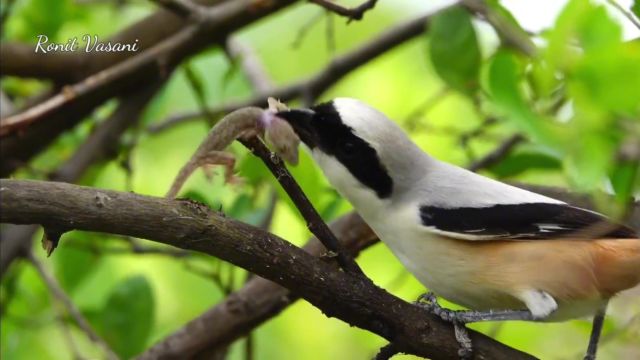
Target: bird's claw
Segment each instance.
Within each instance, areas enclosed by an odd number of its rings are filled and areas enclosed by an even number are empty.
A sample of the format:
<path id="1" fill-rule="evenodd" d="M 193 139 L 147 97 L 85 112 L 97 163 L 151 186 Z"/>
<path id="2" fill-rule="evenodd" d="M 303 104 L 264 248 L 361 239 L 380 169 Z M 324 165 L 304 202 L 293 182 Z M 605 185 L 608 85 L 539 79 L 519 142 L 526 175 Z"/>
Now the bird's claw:
<path id="1" fill-rule="evenodd" d="M 428 293 L 420 295 L 417 299 L 416 304 L 421 307 L 445 321 L 452 323 L 456 322 L 462 324 L 466 323 L 462 319 L 457 316 L 457 311 L 451 310 L 444 308 L 438 303 L 436 295 L 432 292 L 428 292 Z"/>
<path id="2" fill-rule="evenodd" d="M 415 304 L 446 321 L 453 324 L 456 339 L 460 347 L 458 351 L 458 356 L 462 359 L 470 359 L 473 353 L 472 342 L 466 329 L 464 319 L 460 318 L 457 311 L 446 309 L 441 306 L 438 302 L 435 293 L 429 292 L 419 296 Z"/>

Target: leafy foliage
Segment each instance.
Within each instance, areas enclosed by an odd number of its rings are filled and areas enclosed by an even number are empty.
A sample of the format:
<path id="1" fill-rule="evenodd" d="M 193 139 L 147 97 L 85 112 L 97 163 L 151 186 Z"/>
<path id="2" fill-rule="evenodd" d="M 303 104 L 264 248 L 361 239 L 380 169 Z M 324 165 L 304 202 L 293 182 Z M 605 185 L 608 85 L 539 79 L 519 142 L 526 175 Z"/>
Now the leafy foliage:
<path id="1" fill-rule="evenodd" d="M 155 304 L 152 289 L 147 279 L 142 276 L 135 276 L 126 279 L 118 284 L 113 290 L 99 316 L 99 323 L 96 324 L 101 334 L 118 355 L 124 358 L 130 358 L 145 349 L 154 322 Z"/>
<path id="2" fill-rule="evenodd" d="M 461 8 L 455 7 L 438 14 L 433 20 L 428 35 L 430 40 L 429 49 L 430 59 L 437 73 L 450 87 L 467 94 L 472 94 L 477 88 L 481 57 L 476 35 L 469 13 Z"/>
<path id="3" fill-rule="evenodd" d="M 640 42 L 624 40 L 620 23 L 611 17 L 611 8 L 584 0 L 570 0 L 550 28 L 534 35 L 539 52 L 528 58 L 512 44 L 493 44 L 494 33 L 463 8 L 454 7 L 434 17 L 423 37 L 362 66 L 323 95 L 321 101 L 340 96 L 356 97 L 374 105 L 404 126 L 410 121 L 404 118 L 427 100 L 430 105 L 416 116 L 412 138 L 435 157 L 464 166 L 493 149 L 514 132 L 525 134 L 528 143 L 517 147 L 486 171 L 491 177 L 568 187 L 596 193 L 603 190 L 614 192 L 619 205 L 640 193 L 640 180 L 637 149 L 640 142 Z M 67 235 L 49 262 L 57 279 L 104 339 L 124 358 L 130 358 L 220 301 L 226 292 L 242 285 L 241 271 L 231 265 L 206 257 L 126 254 L 131 245 L 121 239 L 73 232 Z M 130 189 L 126 174 L 114 159 L 93 166 L 80 182 L 88 186 L 126 190 L 162 196 L 172 178 L 210 128 L 209 119 L 202 118 L 157 134 L 146 133 L 144 127 L 171 115 L 246 98 L 254 94 L 242 71 L 241 59 L 228 60 L 218 49 L 199 53 L 177 71 L 147 111 L 139 130 L 124 137 L 137 143 L 130 151 L 132 168 Z M 310 25 L 316 6 L 298 7 L 243 30 L 238 39 L 254 48 L 275 84 L 281 85 L 308 77 L 331 61 L 333 54 L 322 47 L 328 34 L 334 33 L 338 55 L 376 37 L 381 30 L 418 14 L 432 2 L 413 2 L 411 7 L 383 1 L 360 22 Z M 235 146 L 231 148 L 240 159 L 235 169 L 246 182 L 239 186 L 225 186 L 218 175 L 211 183 L 198 171 L 180 196 L 195 200 L 238 220 L 259 226 L 272 214 L 270 231 L 300 245 L 310 234 L 295 208 L 260 160 Z M 58 316 L 49 292 L 33 270 L 24 262 L 3 277 L 0 296 L 2 304 L 1 358 L 13 359 L 62 359 L 74 356 L 54 319 Z M 18 0 L 3 30 L 3 39 L 33 43 L 39 33 L 59 41 L 86 33 L 98 33 L 104 38 L 156 10 L 152 2 L 90 1 Z M 257 359 L 288 358 L 369 358 L 383 340 L 327 318 L 302 301 L 256 331 L 255 353 Z M 473 327 L 541 358 L 576 358 L 590 329 L 585 321 L 560 324 L 507 323 L 498 329 L 489 323 Z M 424 290 L 383 246 L 376 246 L 358 258 L 366 273 L 377 283 L 405 299 L 413 299 Z M 64 136 L 16 176 L 45 178 L 74 152 L 105 116 L 114 111 L 115 100 Z M 331 219 L 349 210 L 349 205 L 330 187 L 307 153 L 301 153 L 300 165 L 291 172 L 324 218 Z M 637 324 L 626 322 L 638 307 L 637 298 L 617 304 L 606 328 L 619 335 L 602 347 L 602 359 L 617 359 L 629 353 L 637 354 Z M 2 90 L 19 105 L 49 85 L 38 80 L 3 77 Z M 518 20 L 530 14 L 513 14 L 499 0 L 488 0 L 489 12 L 521 30 Z M 103 356 L 67 318 L 73 339 L 83 355 L 97 359 Z M 229 359 L 246 359 L 242 345 L 231 346 Z M 297 49 L 290 48 L 302 27 L 310 29 Z M 635 0 L 630 10 L 640 16 L 640 1 Z"/>

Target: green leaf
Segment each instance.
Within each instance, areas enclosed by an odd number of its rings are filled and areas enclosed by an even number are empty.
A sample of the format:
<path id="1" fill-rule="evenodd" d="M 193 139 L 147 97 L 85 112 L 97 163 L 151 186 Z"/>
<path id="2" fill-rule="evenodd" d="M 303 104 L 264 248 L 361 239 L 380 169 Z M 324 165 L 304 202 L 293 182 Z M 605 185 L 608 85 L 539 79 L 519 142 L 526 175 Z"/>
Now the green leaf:
<path id="1" fill-rule="evenodd" d="M 251 225 L 258 226 L 265 218 L 269 211 L 269 206 L 266 204 L 261 206 L 260 202 L 255 197 L 248 194 L 244 193 L 235 198 L 233 203 L 225 213 L 229 216 Z"/>
<path id="2" fill-rule="evenodd" d="M 607 175 L 612 168 L 612 161 L 615 151 L 614 140 L 605 133 L 601 133 L 585 129 L 582 133 L 578 132 L 574 132 L 574 139 L 573 143 L 569 144 L 569 153 L 566 159 L 567 167 L 573 183 L 577 190 L 587 192 L 591 192 L 597 189 L 607 179 Z"/>
<path id="3" fill-rule="evenodd" d="M 80 246 L 91 246 L 96 244 L 95 238 L 96 234 L 91 234 L 74 232 L 68 242 L 74 242 L 72 244 L 65 242 L 67 246 L 61 246 L 56 250 L 55 254 L 52 258 L 56 277 L 67 292 L 71 292 L 81 284 L 90 275 L 100 266 L 101 258 L 87 249 L 82 249 L 70 245 L 76 244 Z"/>
<path id="4" fill-rule="evenodd" d="M 545 119 L 540 116 L 531 110 L 531 106 L 527 102 L 522 91 L 523 66 L 519 60 L 512 52 L 505 50 L 501 50 L 494 56 L 489 68 L 489 89 L 493 99 L 493 103 L 522 131 L 534 138 L 536 141 L 546 145 L 550 145 L 557 142 L 556 136 L 552 131 L 551 126 L 546 124 Z"/>
<path id="5" fill-rule="evenodd" d="M 336 194 L 336 195 L 332 197 L 329 201 L 319 212 L 322 218 L 326 220 L 332 219 L 336 216 L 339 209 L 343 204 L 345 200 L 340 196 Z"/>
<path id="6" fill-rule="evenodd" d="M 252 187 L 255 187 L 267 180 L 271 177 L 273 177 L 267 168 L 259 158 L 250 153 L 245 156 L 243 156 L 240 162 L 236 167 L 239 175 L 241 176 L 246 183 Z"/>
<path id="7" fill-rule="evenodd" d="M 481 55 L 475 31 L 471 21 L 471 17 L 468 12 L 461 8 L 455 7 L 441 13 L 434 18 L 429 33 L 430 38 L 429 55 L 437 74 L 451 87 L 466 94 L 472 94 L 478 88 L 478 78 L 481 61 Z"/>
<path id="8" fill-rule="evenodd" d="M 144 350 L 153 325 L 155 306 L 151 286 L 144 276 L 133 276 L 119 283 L 113 290 L 103 310 L 100 329 L 104 338 L 119 356 L 123 358 L 130 358 Z"/>
<path id="9" fill-rule="evenodd" d="M 544 153 L 524 152 L 520 152 L 518 153 L 512 153 L 508 155 L 496 165 L 490 167 L 488 170 L 500 178 L 505 178 L 514 177 L 532 169 L 541 170 L 556 170 L 561 168 L 562 163 L 557 158 Z"/>
<path id="10" fill-rule="evenodd" d="M 640 18 L 640 0 L 635 0 L 632 5 L 631 8 L 631 10 L 636 17 L 639 18 Z"/>
<path id="11" fill-rule="evenodd" d="M 14 26 L 12 37 L 25 41 L 37 43 L 37 35 L 46 35 L 50 43 L 57 40 L 56 35 L 65 23 L 73 18 L 74 7 L 70 0 L 60 0 L 56 1 L 44 0 L 33 0 L 17 4 L 12 18 L 20 20 Z"/>
<path id="12" fill-rule="evenodd" d="M 320 202 L 326 183 L 323 176 L 308 152 L 306 151 L 299 151 L 300 163 L 296 166 L 289 166 L 288 168 L 294 178 L 298 182 L 309 199 L 317 208 L 317 204 Z"/>
<path id="13" fill-rule="evenodd" d="M 626 205 L 632 197 L 635 191 L 640 185 L 640 164 L 636 161 L 625 161 L 614 168 L 610 177 L 613 189 L 614 189 L 617 202 L 622 205 Z"/>

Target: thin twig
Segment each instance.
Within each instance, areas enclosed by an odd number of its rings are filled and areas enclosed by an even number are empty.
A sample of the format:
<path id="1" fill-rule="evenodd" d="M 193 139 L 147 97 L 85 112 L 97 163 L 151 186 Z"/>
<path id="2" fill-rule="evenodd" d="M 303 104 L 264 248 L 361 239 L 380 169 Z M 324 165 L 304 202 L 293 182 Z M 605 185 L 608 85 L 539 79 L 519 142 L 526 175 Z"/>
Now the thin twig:
<path id="1" fill-rule="evenodd" d="M 349 19 L 349 22 L 355 20 L 361 20 L 365 12 L 374 8 L 378 0 L 369 0 L 364 2 L 360 5 L 356 7 L 351 8 L 347 8 L 337 4 L 329 0 L 309 0 L 309 1 L 322 7 L 332 12 Z"/>
<path id="2" fill-rule="evenodd" d="M 321 11 L 313 15 L 310 19 L 309 19 L 300 27 L 294 40 L 291 45 L 293 49 L 297 49 L 302 44 L 305 37 L 315 24 L 317 24 L 322 17 L 325 11 Z"/>
<path id="3" fill-rule="evenodd" d="M 265 69 L 254 50 L 249 46 L 243 43 L 235 37 L 230 37 L 227 41 L 225 49 L 231 58 L 240 60 L 240 64 L 245 75 L 255 92 L 259 94 L 267 93 L 273 89 L 273 83 L 269 77 L 268 77 Z"/>
<path id="4" fill-rule="evenodd" d="M 264 217 L 259 224 L 259 228 L 265 230 L 269 230 L 271 226 L 275 212 L 276 205 L 278 201 L 278 196 L 276 190 L 270 190 L 269 198 L 266 213 Z"/>
<path id="5" fill-rule="evenodd" d="M 504 44 L 514 47 L 526 55 L 532 57 L 537 54 L 537 48 L 534 42 L 530 39 L 528 34 L 517 25 L 512 22 L 500 13 L 494 10 L 487 4 L 485 0 L 461 0 L 461 4 L 471 12 L 483 19 L 492 26 Z"/>
<path id="6" fill-rule="evenodd" d="M 73 335 L 70 330 L 70 326 L 65 320 L 64 314 L 64 310 L 60 305 L 59 310 L 59 314 L 55 318 L 58 323 L 63 336 L 66 342 L 74 360 L 82 360 L 85 358 L 81 354 L 74 340 Z"/>
<path id="7" fill-rule="evenodd" d="M 608 3 L 615 8 L 624 16 L 636 27 L 640 30 L 640 20 L 636 18 L 636 17 L 632 12 L 628 11 L 614 0 L 607 0 L 607 4 Z"/>
<path id="8" fill-rule="evenodd" d="M 525 138 L 520 134 L 516 134 L 511 136 L 501 143 L 497 148 L 486 155 L 480 159 L 474 162 L 467 167 L 470 170 L 475 172 L 482 169 L 492 166 L 499 162 L 510 153 L 512 149 L 525 140 Z"/>
<path id="9" fill-rule="evenodd" d="M 75 102 L 91 94 L 99 91 L 113 82 L 123 78 L 139 70 L 139 68 L 148 62 L 157 62 L 164 58 L 172 48 L 176 42 L 185 41 L 195 35 L 198 29 L 194 26 L 188 26 L 165 42 L 159 44 L 155 47 L 114 66 L 89 77 L 82 81 L 76 84 L 64 87 L 60 93 L 37 105 L 21 113 L 1 119 L 0 124 L 0 136 L 3 137 L 14 131 L 24 128 L 34 122 L 44 119 L 50 113 L 58 110 L 67 104 Z"/>
<path id="10" fill-rule="evenodd" d="M 90 56 L 86 54 L 46 54 L 47 58 L 54 55 L 58 61 L 55 69 L 47 69 L 48 73 L 69 73 L 69 68 L 80 69 L 73 74 L 80 74 L 67 81 L 74 81 L 87 75 L 97 73 L 109 67 L 115 67 L 130 60 L 139 58 L 136 68 L 130 72 L 122 72 L 100 87 L 75 98 L 75 101 L 61 101 L 59 106 L 48 107 L 48 111 L 42 111 L 30 128 L 19 134 L 13 134 L 2 141 L 0 175 L 7 176 L 19 166 L 41 151 L 64 131 L 72 127 L 83 119 L 99 105 L 126 89 L 133 89 L 157 79 L 163 79 L 169 71 L 186 58 L 214 44 L 219 44 L 231 33 L 294 3 L 294 0 L 273 0 L 269 1 L 241 0 L 230 1 L 208 0 L 216 5 L 207 8 L 206 21 L 201 21 L 194 24 L 186 23 L 164 10 L 134 25 L 113 37 L 110 41 L 123 43 L 134 42 L 144 29 L 145 38 L 139 40 L 143 51 L 134 55 L 130 52 L 116 53 L 110 55 Z M 21 44 L 12 47 L 21 53 L 19 62 L 4 50 L 11 45 L 2 42 L 0 56 L 4 75 L 20 72 L 24 76 L 29 73 L 38 72 L 25 68 L 24 63 L 28 61 L 32 67 L 43 68 L 40 54 L 33 55 L 33 46 Z M 163 48 L 163 52 L 154 54 L 152 49 Z M 194 32 L 188 34 L 184 32 L 195 27 Z"/>
<path id="11" fill-rule="evenodd" d="M 328 13 L 326 17 L 325 34 L 327 50 L 331 57 L 335 55 L 336 49 L 336 44 L 335 25 L 334 18 L 331 13 Z"/>
<path id="12" fill-rule="evenodd" d="M 69 314 L 74 320 L 80 329 L 86 334 L 88 338 L 102 349 L 109 359 L 118 359 L 118 357 L 103 339 L 93 330 L 91 326 L 74 303 L 68 296 L 57 281 L 34 254 L 30 252 L 27 256 L 29 260 L 33 265 L 47 286 L 52 295 L 62 304 L 63 304 Z"/>
<path id="13" fill-rule="evenodd" d="M 99 161 L 112 158 L 118 153 L 112 148 L 120 139 L 127 128 L 138 123 L 154 94 L 161 88 L 162 84 L 155 82 L 133 94 L 128 94 L 121 97 L 120 102 L 112 114 L 99 125 L 95 129 L 75 151 L 73 155 L 68 159 L 53 172 L 45 176 L 53 181 L 75 182 L 86 172 L 89 167 Z M 8 226 L 4 228 L 0 254 L 0 274 L 4 275 L 5 271 L 15 259 L 26 254 L 31 247 L 33 236 L 37 230 L 37 226 L 24 226 L 20 227 Z"/>
<path id="14" fill-rule="evenodd" d="M 352 51 L 333 59 L 325 68 L 308 78 L 273 90 L 265 94 L 259 94 L 246 100 L 225 104 L 208 110 L 214 114 L 228 113 L 239 108 L 249 106 L 265 106 L 265 99 L 270 96 L 286 102 L 299 97 L 316 98 L 352 71 L 360 67 L 380 55 L 422 34 L 427 27 L 429 20 L 433 14 L 427 14 L 401 24 L 386 31 Z M 152 125 L 147 129 L 151 133 L 158 133 L 179 124 L 203 117 L 203 111 L 197 111 L 186 114 L 176 115 Z"/>
<path id="15" fill-rule="evenodd" d="M 285 166 L 283 161 L 274 153 L 268 150 L 264 144 L 256 137 L 252 137 L 246 140 L 240 139 L 238 140 L 256 156 L 260 158 L 272 173 L 283 188 L 287 193 L 306 222 L 308 228 L 325 246 L 330 251 L 334 252 L 338 262 L 342 268 L 353 273 L 362 275 L 363 273 L 361 269 L 352 257 L 348 255 L 333 233 L 315 209 L 293 177 Z"/>
<path id="16" fill-rule="evenodd" d="M 431 111 L 435 106 L 442 102 L 447 95 L 451 93 L 449 87 L 443 87 L 434 94 L 429 96 L 418 106 L 407 115 L 405 122 L 406 126 L 409 131 L 415 130 L 417 126 L 420 117 Z"/>

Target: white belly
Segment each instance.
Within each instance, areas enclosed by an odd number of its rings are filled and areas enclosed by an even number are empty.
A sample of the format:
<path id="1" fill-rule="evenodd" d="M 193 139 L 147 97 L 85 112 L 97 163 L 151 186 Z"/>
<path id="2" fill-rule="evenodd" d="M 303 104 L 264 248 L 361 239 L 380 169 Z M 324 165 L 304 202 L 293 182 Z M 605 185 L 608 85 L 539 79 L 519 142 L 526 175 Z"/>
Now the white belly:
<path id="1" fill-rule="evenodd" d="M 394 216 L 388 216 L 384 219 L 366 220 L 381 239 L 408 270 L 426 287 L 437 295 L 456 303 L 474 309 L 489 308 L 483 305 L 495 296 L 473 282 L 473 273 L 479 270 L 470 265 L 478 262 L 469 261 L 469 254 L 456 251 L 450 247 L 436 235 L 429 233 L 419 225 L 416 213 L 415 221 L 408 225 L 407 219 L 412 219 L 411 207 L 403 213 L 394 211 Z"/>

